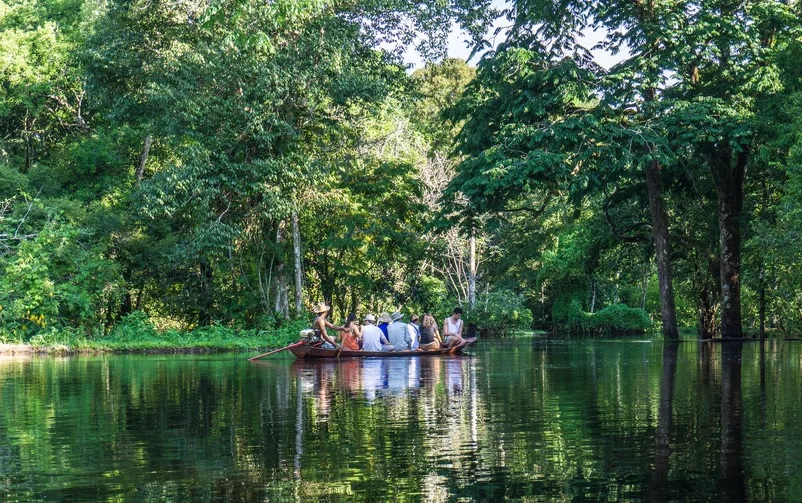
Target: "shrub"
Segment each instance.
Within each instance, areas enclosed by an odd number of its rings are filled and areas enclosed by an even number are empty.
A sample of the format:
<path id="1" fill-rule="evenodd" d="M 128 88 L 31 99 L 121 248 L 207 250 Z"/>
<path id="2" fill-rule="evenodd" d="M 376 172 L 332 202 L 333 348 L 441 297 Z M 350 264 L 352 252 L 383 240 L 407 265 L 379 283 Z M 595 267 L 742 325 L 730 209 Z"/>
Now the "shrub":
<path id="1" fill-rule="evenodd" d="M 638 308 L 633 308 L 623 304 L 614 304 L 600 310 L 591 316 L 593 323 L 595 329 L 610 332 L 642 332 L 651 327 L 652 323 L 648 315 L 645 310 Z"/>
<path id="2" fill-rule="evenodd" d="M 154 338 L 158 336 L 158 332 L 149 316 L 145 313 L 140 311 L 134 311 L 121 319 L 114 327 L 109 334 L 109 338 L 119 341 L 127 341 L 140 339 L 148 337 Z"/>
<path id="3" fill-rule="evenodd" d="M 74 225 L 53 220 L 26 230 L 27 236 L 10 250 L 0 265 L 0 322 L 5 330 L 21 340 L 25 340 L 51 327 L 62 327 L 87 328 L 101 325 L 101 313 L 104 307 L 119 301 L 122 278 L 118 266 L 106 258 L 104 246 L 92 247 L 87 244 L 92 240 L 87 231 Z"/>
<path id="4" fill-rule="evenodd" d="M 286 321 L 278 327 L 274 329 L 265 331 L 260 331 L 259 335 L 267 336 L 265 345 L 271 347 L 282 347 L 298 341 L 300 331 L 310 327 L 310 323 L 304 320 L 296 320 L 294 321 Z"/>
<path id="5" fill-rule="evenodd" d="M 531 311 L 525 305 L 524 297 L 508 290 L 500 290 L 479 295 L 474 308 L 467 310 L 465 317 L 465 326 L 474 325 L 480 336 L 508 336 L 516 330 L 530 328 L 532 323 Z"/>
<path id="6" fill-rule="evenodd" d="M 594 313 L 589 313 L 582 310 L 578 300 L 574 299 L 573 301 L 559 304 L 555 303 L 553 314 L 556 327 L 566 330 L 573 334 L 600 335 L 622 333 L 642 333 L 652 326 L 652 322 L 645 310 L 638 308 L 633 308 L 623 304 L 617 304 L 611 305 Z"/>
<path id="7" fill-rule="evenodd" d="M 420 278 L 412 289 L 411 294 L 411 300 L 406 306 L 409 310 L 421 313 L 432 310 L 436 313 L 442 306 L 451 305 L 453 301 L 449 297 L 445 283 L 440 279 L 425 275 Z"/>

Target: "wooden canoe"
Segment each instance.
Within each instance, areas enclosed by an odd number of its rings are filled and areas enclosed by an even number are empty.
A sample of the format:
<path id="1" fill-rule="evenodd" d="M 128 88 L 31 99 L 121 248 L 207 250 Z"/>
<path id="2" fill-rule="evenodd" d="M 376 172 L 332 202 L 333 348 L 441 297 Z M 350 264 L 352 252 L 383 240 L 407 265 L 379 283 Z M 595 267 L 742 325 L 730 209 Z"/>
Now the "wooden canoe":
<path id="1" fill-rule="evenodd" d="M 472 344 L 476 341 L 475 337 L 464 339 L 462 343 L 454 347 L 428 351 L 409 351 L 387 352 L 343 350 L 339 354 L 339 358 L 353 358 L 378 357 L 382 358 L 391 357 L 405 357 L 454 355 L 459 354 L 468 346 Z M 337 350 L 333 349 L 325 349 L 318 347 L 306 345 L 288 348 L 299 359 L 333 359 L 338 357 Z"/>

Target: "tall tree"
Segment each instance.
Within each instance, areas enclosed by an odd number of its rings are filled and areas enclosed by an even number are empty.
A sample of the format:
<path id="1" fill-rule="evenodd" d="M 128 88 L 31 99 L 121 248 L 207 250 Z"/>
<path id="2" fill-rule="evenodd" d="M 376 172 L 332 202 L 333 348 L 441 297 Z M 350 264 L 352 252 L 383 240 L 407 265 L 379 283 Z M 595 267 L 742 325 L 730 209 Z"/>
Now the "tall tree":
<path id="1" fill-rule="evenodd" d="M 743 181 L 753 139 L 751 122 L 756 97 L 777 90 L 777 70 L 770 56 L 799 30 L 798 4 L 767 1 L 741 3 L 706 1 L 665 2 L 657 0 L 598 4 L 565 1 L 557 10 L 548 2 L 515 2 L 503 13 L 511 23 L 505 43 L 481 63 L 477 84 L 470 89 L 461 113 L 469 119 L 459 142 L 467 157 L 453 186 L 489 208 L 503 211 L 506 201 L 530 192 L 530 187 L 554 184 L 576 194 L 593 191 L 637 167 L 645 173 L 659 273 L 664 335 L 676 338 L 667 223 L 659 185 L 688 156 L 707 165 L 717 191 L 721 256 L 722 336 L 740 337 L 740 226 L 742 222 Z M 629 55 L 608 71 L 598 68 L 581 42 L 582 31 L 593 28 L 610 34 L 600 47 L 615 54 L 624 51 Z"/>

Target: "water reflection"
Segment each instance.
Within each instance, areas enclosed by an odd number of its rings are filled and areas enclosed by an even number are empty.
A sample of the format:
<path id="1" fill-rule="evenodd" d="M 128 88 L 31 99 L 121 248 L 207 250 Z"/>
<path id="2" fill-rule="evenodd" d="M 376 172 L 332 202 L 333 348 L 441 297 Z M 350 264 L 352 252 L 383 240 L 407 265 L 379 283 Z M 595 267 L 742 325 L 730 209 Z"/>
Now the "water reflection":
<path id="1" fill-rule="evenodd" d="M 328 361 L 298 360 L 292 365 L 292 369 L 299 381 L 299 389 L 314 396 L 316 409 L 321 417 L 327 416 L 330 409 L 334 388 L 345 390 L 351 398 L 363 398 L 369 403 L 373 403 L 377 398 L 417 396 L 423 387 L 424 392 L 432 392 L 438 388 L 446 389 L 448 396 L 458 396 L 462 393 L 466 359 L 458 357 L 443 358 L 396 357 L 394 358 L 381 358 L 343 359 L 339 361 Z"/>
<path id="2" fill-rule="evenodd" d="M 742 343 L 721 343 L 721 416 L 719 484 L 723 498 L 727 501 L 746 501 L 746 489 L 744 475 L 742 434 L 742 363 L 741 356 L 743 349 Z"/>
<path id="3" fill-rule="evenodd" d="M 655 435 L 656 439 L 655 456 L 649 494 L 650 501 L 668 501 L 666 484 L 670 468 L 671 440 L 670 434 L 673 417 L 674 380 L 676 372 L 679 343 L 675 342 L 668 342 L 664 345 L 662 359 L 662 369 L 660 379 L 660 400 L 658 414 L 658 421 Z"/>
<path id="4" fill-rule="evenodd" d="M 802 440 L 793 427 L 802 411 L 802 344 L 768 342 L 762 356 L 759 345 L 683 344 L 670 346 L 650 341 L 520 341 L 481 345 L 470 358 L 343 359 L 338 362 L 295 362 L 286 358 L 250 364 L 238 355 L 17 359 L 0 361 L 0 501 L 58 500 L 63 501 L 237 501 L 536 500 L 732 500 L 790 501 L 802 499 L 802 474 L 795 468 L 802 453 Z"/>

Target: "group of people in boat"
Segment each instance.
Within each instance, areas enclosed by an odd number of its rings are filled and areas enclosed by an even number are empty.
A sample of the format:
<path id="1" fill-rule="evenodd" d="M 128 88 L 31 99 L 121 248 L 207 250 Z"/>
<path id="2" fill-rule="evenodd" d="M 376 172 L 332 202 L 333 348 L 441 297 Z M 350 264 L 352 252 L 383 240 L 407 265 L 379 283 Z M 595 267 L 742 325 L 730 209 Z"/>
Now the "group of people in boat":
<path id="1" fill-rule="evenodd" d="M 342 326 L 335 325 L 326 318 L 331 308 L 324 303 L 318 303 L 313 310 L 316 315 L 312 325 L 315 335 L 324 342 L 322 348 L 356 351 L 430 351 L 457 346 L 463 342 L 463 331 L 462 308 L 455 307 L 451 316 L 445 319 L 440 333 L 435 318 L 429 313 L 424 313 L 421 318 L 413 314 L 409 323 L 403 322 L 404 315 L 398 311 L 391 313 L 381 313 L 378 318 L 371 314 L 366 314 L 360 325 L 354 313 L 349 314 Z M 329 335 L 329 330 L 338 332 L 338 336 Z"/>

